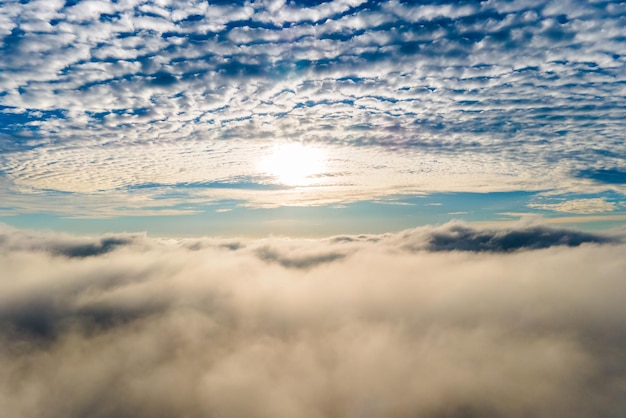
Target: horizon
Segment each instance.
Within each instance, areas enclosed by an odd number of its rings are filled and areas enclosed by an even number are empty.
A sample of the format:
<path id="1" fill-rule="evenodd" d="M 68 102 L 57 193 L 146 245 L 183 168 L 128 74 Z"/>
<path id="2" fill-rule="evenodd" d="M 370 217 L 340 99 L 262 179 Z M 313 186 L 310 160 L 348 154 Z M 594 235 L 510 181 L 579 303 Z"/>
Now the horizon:
<path id="1" fill-rule="evenodd" d="M 626 38 L 626 2 L 608 0 L 2 0 L 0 10 L 0 412 L 11 418 L 237 417 L 292 418 L 380 417 L 455 418 L 619 418 L 626 410 Z"/>

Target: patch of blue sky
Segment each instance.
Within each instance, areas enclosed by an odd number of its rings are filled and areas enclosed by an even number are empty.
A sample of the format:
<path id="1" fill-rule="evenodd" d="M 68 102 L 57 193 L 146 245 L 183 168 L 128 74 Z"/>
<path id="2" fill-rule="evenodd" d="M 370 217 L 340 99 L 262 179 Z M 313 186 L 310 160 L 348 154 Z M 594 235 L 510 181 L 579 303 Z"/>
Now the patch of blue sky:
<path id="1" fill-rule="evenodd" d="M 34 214 L 0 218 L 4 222 L 20 227 L 47 228 L 83 233 L 121 232 L 126 231 L 145 231 L 154 236 L 189 236 L 201 234 L 266 236 L 271 235 L 324 236 L 340 234 L 381 233 L 406 229 L 431 224 L 441 224 L 457 219 L 469 222 L 512 218 L 501 215 L 501 212 L 513 212 L 524 206 L 534 194 L 530 192 L 505 192 L 501 193 L 438 193 L 416 197 L 398 197 L 381 200 L 319 206 L 286 206 L 274 208 L 247 208 L 242 200 L 223 200 L 209 204 L 182 203 L 171 207 L 151 207 L 155 210 L 185 210 L 190 214 L 171 216 L 122 216 L 111 219 L 70 219 L 48 214 Z M 175 190 L 169 197 L 177 198 Z"/>
<path id="2" fill-rule="evenodd" d="M 292 188 L 284 185 L 270 183 L 267 178 L 263 177 L 256 178 L 250 177 L 237 177 L 224 181 L 201 182 L 179 183 L 168 184 L 156 183 L 145 183 L 128 186 L 123 189 L 130 191 L 135 190 L 143 190 L 148 189 L 155 190 L 160 192 L 157 198 L 165 199 L 188 195 L 185 191 L 208 189 L 229 189 L 252 190 L 284 190 Z"/>
<path id="3" fill-rule="evenodd" d="M 97 112 L 89 111 L 85 111 L 85 114 L 91 118 L 101 121 L 105 119 L 108 115 L 116 115 L 120 116 L 124 115 L 135 116 L 142 116 L 146 115 L 150 113 L 150 109 L 146 107 L 131 109 L 126 108 L 120 109 L 112 109 L 108 111 Z"/>
<path id="4" fill-rule="evenodd" d="M 18 227 L 51 229 L 78 233 L 129 232 L 144 231 L 153 236 L 192 236 L 200 234 L 231 236 L 266 236 L 270 235 L 327 236 L 341 234 L 381 233 L 401 230 L 431 224 L 441 224 L 454 220 L 473 222 L 516 221 L 523 213 L 540 215 L 547 219 L 559 217 L 564 224 L 568 223 L 563 213 L 547 210 L 528 208 L 529 203 L 538 201 L 538 192 L 504 192 L 500 193 L 438 193 L 416 197 L 400 197 L 382 200 L 308 207 L 286 206 L 275 208 L 248 208 L 242 200 L 224 200 L 208 204 L 182 203 L 174 206 L 152 207 L 154 211 L 165 210 L 187 211 L 185 215 L 120 216 L 109 219 L 88 219 L 70 218 L 49 214 L 21 214 L 13 216 L 0 216 L 0 220 Z M 614 227 L 624 221 L 618 219 L 593 219 L 588 223 L 580 224 L 585 220 L 576 216 L 569 224 L 586 229 L 601 229 Z M 604 198 L 621 206 L 622 210 L 615 213 L 626 213 L 618 195 L 605 192 Z M 570 195 L 569 199 L 598 199 L 598 195 Z M 540 200 L 546 204 L 561 202 L 563 197 Z"/>
<path id="5" fill-rule="evenodd" d="M 539 192 L 535 191 L 515 191 L 509 192 L 474 193 L 469 192 L 457 193 L 434 193 L 416 197 L 400 198 L 396 200 L 378 202 L 386 205 L 380 210 L 389 210 L 388 206 L 394 206 L 394 210 L 409 212 L 417 211 L 437 223 L 446 222 L 453 219 L 462 219 L 468 221 L 485 221 L 493 219 L 502 218 L 501 213 L 518 211 L 532 200 Z"/>
<path id="6" fill-rule="evenodd" d="M 11 133 L 20 132 L 26 130 L 37 131 L 39 126 L 33 123 L 53 119 L 62 119 L 65 115 L 64 111 L 60 109 L 47 110 L 31 109 L 18 109 L 14 107 L 0 105 L 0 132 L 7 133 Z"/>
<path id="7" fill-rule="evenodd" d="M 626 168 L 619 168 L 616 167 L 612 168 L 602 168 L 594 169 L 590 168 L 581 170 L 576 173 L 576 176 L 580 178 L 589 179 L 599 183 L 606 184 L 612 184 L 617 185 L 626 184 Z"/>
<path id="8" fill-rule="evenodd" d="M 60 119 L 64 117 L 64 112 L 60 110 L 26 110 L 17 112 L 11 111 L 12 107 L 0 106 L 0 153 L 9 152 L 20 152 L 42 147 L 47 140 L 46 135 L 42 135 L 40 124 L 45 121 L 49 121 L 55 119 Z M 2 172 L 2 167 L 0 167 L 0 172 Z"/>

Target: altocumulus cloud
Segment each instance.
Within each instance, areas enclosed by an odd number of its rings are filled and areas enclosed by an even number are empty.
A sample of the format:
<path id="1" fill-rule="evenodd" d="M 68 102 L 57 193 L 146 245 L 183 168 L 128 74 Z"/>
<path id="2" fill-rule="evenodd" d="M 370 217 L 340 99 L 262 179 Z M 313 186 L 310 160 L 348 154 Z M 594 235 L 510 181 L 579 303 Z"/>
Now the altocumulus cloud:
<path id="1" fill-rule="evenodd" d="M 0 184 L 0 197 L 16 209 L 80 215 L 87 213 L 105 216 L 142 210 L 157 197 L 161 208 L 172 209 L 181 203 L 166 192 L 171 186 L 187 198 L 203 202 L 234 198 L 259 206 L 289 200 L 270 191 L 183 186 L 238 182 L 268 183 L 250 163 L 262 159 L 275 140 L 297 140 L 327 148 L 333 157 L 319 182 L 330 188 L 342 186 L 339 192 L 318 198 L 317 203 L 354 201 L 417 191 L 489 191 L 554 189 L 565 192 L 625 191 L 623 170 L 626 49 L 623 34 L 626 4 L 615 1 L 388 1 L 340 0 L 321 2 L 300 1 L 208 2 L 203 0 L 125 1 L 9 1 L 0 3 L 0 162 L 4 179 Z M 90 196 L 81 206 L 73 204 L 72 195 Z"/>
<path id="2" fill-rule="evenodd" d="M 626 364 L 624 356 L 626 309 L 622 299 L 626 292 L 624 246 L 617 238 L 539 227 L 492 231 L 453 224 L 379 236 L 345 236 L 322 240 L 158 240 L 140 236 L 110 236 L 96 240 L 77 237 L 32 234 L 2 226 L 0 230 L 0 343 L 0 410 L 10 417 L 227 417 L 231 416 L 294 417 L 370 416 L 375 417 L 618 417 L 626 408 Z M 512 235 L 533 235 L 547 244 L 538 247 L 524 244 L 502 250 L 497 240 L 490 250 L 484 250 L 483 238 Z M 79 256 L 58 250 L 69 245 L 103 249 L 113 239 L 118 245 Z M 463 244 L 440 250 L 436 236 L 457 237 Z M 483 237 L 473 251 L 468 237 Z"/>

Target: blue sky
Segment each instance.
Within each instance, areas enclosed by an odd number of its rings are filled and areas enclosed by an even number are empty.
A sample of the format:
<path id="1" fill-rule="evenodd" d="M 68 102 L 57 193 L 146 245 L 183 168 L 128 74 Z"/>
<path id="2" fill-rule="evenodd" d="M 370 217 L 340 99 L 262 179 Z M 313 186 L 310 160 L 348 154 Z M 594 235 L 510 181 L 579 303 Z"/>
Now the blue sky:
<path id="1" fill-rule="evenodd" d="M 525 216 L 542 216 L 551 222 L 570 223 L 586 228 L 612 227 L 626 221 L 626 36 L 626 3 L 610 1 L 294 1 L 216 2 L 196 1 L 3 1 L 0 11 L 0 221 L 17 226 L 84 232 L 143 230 L 156 235 L 220 234 L 229 235 L 376 233 L 457 219 L 476 222 L 509 222 Z"/>

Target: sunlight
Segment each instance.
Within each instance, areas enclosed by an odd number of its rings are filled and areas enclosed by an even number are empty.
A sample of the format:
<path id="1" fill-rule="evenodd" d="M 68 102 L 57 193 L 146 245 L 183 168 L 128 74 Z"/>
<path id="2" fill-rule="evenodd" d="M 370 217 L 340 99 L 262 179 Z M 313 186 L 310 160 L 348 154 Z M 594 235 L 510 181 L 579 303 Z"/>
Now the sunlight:
<path id="1" fill-rule="evenodd" d="M 326 167 L 326 156 L 324 151 L 319 148 L 298 143 L 289 143 L 275 146 L 270 154 L 263 159 L 260 165 L 260 170 L 276 178 L 279 183 L 291 186 L 304 186 L 313 184 L 319 182 L 319 179 L 314 178 L 325 171 Z"/>

